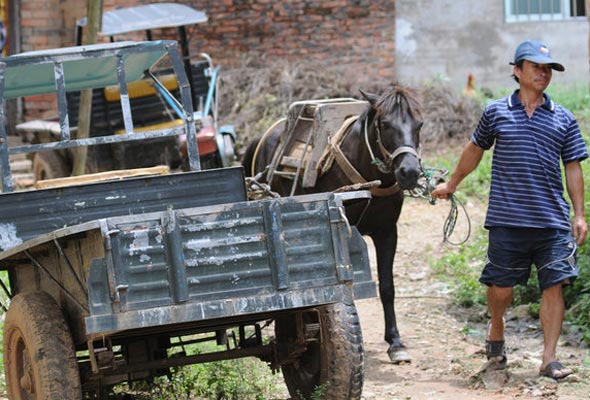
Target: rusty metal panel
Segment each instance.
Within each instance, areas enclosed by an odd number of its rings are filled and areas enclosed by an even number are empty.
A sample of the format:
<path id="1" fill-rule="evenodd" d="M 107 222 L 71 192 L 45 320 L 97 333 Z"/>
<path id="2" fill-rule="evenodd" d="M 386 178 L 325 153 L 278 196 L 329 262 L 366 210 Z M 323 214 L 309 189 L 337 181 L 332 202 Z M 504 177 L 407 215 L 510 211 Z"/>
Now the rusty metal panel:
<path id="1" fill-rule="evenodd" d="M 287 256 L 287 262 L 293 287 L 303 287 L 333 284 L 337 283 L 337 262 L 338 254 L 333 242 L 331 220 L 328 201 L 303 202 L 287 201 L 281 207 L 284 243 Z"/>
<path id="2" fill-rule="evenodd" d="M 131 178 L 123 180 L 25 192 L 4 193 L 0 197 L 0 251 L 4 251 L 25 241 L 60 228 L 98 219 L 124 215 L 134 215 L 166 210 L 167 208 L 178 209 L 243 201 L 247 198 L 242 167 L 230 168 L 151 177 Z"/>
<path id="3" fill-rule="evenodd" d="M 273 290 L 273 284 L 269 260 L 272 256 L 268 250 L 263 209 L 260 203 L 248 205 L 234 206 L 229 209 L 195 215 L 184 215 L 179 217 L 179 225 L 181 233 L 189 296 L 191 301 L 198 301 L 203 299 L 225 297 L 229 293 L 236 296 L 242 295 L 244 291 Z"/>
<path id="4" fill-rule="evenodd" d="M 294 290 L 271 292 L 262 292 L 254 296 L 244 296 L 236 297 L 229 294 L 223 298 L 213 300 L 197 302 L 191 302 L 163 307 L 156 307 L 114 314 L 109 313 L 95 315 L 85 318 L 86 333 L 99 338 L 102 334 L 131 329 L 144 328 L 174 324 L 208 320 L 241 315 L 253 315 L 261 312 L 268 313 L 304 307 L 316 306 L 345 301 L 352 301 L 350 287 L 342 284 L 328 286 L 307 288 Z"/>
<path id="5" fill-rule="evenodd" d="M 116 273 L 117 284 L 116 288 L 120 298 L 121 306 L 123 311 L 168 305 L 172 303 L 171 272 L 163 224 L 158 220 L 149 220 L 130 224 L 117 224 L 117 230 L 113 235 L 112 246 L 113 262 Z"/>
<path id="6" fill-rule="evenodd" d="M 195 212 L 183 210 L 161 215 L 160 219 L 116 224 L 112 240 L 113 258 L 123 311 L 188 301 L 194 302 L 227 297 L 229 292 L 234 297 L 289 289 L 338 284 L 335 250 L 332 241 L 328 201 L 295 201 L 291 199 L 232 204 L 209 211 L 201 208 Z"/>
<path id="7" fill-rule="evenodd" d="M 103 294 L 102 302 L 97 300 L 87 323 L 93 333 L 116 330 L 118 326 L 145 327 L 168 323 L 175 323 L 323 304 L 343 300 L 345 296 L 352 296 L 352 273 L 342 273 L 339 268 L 352 268 L 341 261 L 350 259 L 339 253 L 349 248 L 337 243 L 347 230 L 341 213 L 332 211 L 340 205 L 331 193 L 251 202 L 246 202 L 157 213 L 129 218 L 120 217 L 108 221 L 112 237 L 113 261 L 120 310 L 111 313 L 106 305 L 106 288 L 97 286 Z M 102 268 L 100 263 L 95 263 L 92 268 Z M 100 276 L 97 272 L 90 271 L 92 276 Z M 179 319 L 169 316 L 172 311 Z"/>
<path id="8" fill-rule="evenodd" d="M 372 278 L 372 274 L 370 266 L 370 262 L 366 243 L 356 227 L 352 226 L 352 234 L 349 239 L 349 244 L 350 256 L 353 269 L 353 287 L 355 300 L 369 298 L 377 297 L 376 285 Z"/>

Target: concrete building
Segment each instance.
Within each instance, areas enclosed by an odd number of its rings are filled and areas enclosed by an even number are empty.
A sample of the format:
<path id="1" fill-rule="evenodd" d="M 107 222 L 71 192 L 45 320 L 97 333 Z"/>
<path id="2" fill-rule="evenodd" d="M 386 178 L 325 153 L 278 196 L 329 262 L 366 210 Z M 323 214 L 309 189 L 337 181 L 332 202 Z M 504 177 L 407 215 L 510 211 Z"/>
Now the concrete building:
<path id="1" fill-rule="evenodd" d="M 542 41 L 549 46 L 553 57 L 565 66 L 566 72 L 553 74 L 553 83 L 563 84 L 586 83 L 589 78 L 588 47 L 589 27 L 583 0 L 396 0 L 396 30 L 395 63 L 397 79 L 404 82 L 417 83 L 435 78 L 449 79 L 453 87 L 462 88 L 466 83 L 468 74 L 473 73 L 476 85 L 490 88 L 512 86 L 511 67 L 508 63 L 513 59 L 515 48 L 522 40 L 533 39 Z"/>

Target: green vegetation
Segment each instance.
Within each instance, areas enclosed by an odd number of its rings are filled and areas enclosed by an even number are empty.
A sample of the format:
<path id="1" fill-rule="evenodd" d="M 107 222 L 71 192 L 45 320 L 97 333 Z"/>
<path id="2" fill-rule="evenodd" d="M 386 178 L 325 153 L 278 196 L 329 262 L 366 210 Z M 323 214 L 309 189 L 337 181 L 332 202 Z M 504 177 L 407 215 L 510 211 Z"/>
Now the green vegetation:
<path id="1" fill-rule="evenodd" d="M 153 382 L 138 382 L 130 384 L 121 384 L 112 389 L 111 399 L 119 399 L 119 393 L 137 393 L 139 397 L 154 400 L 179 400 L 208 399 L 231 400 L 257 400 L 274 399 L 284 386 L 282 374 L 273 374 L 267 364 L 255 358 L 250 357 L 239 359 L 197 364 L 176 368 L 171 375 L 155 378 Z M 211 341 L 181 347 L 189 355 L 202 354 L 225 350 L 225 345 L 217 345 Z"/>
<path id="2" fill-rule="evenodd" d="M 487 247 L 487 233 L 482 227 L 475 230 L 469 242 L 433 263 L 433 268 L 443 277 L 448 277 L 455 286 L 454 297 L 457 304 L 468 307 L 478 304 L 485 304 L 485 286 L 479 284 L 478 280 Z M 565 294 L 567 310 L 566 319 L 573 328 L 582 332 L 584 342 L 590 343 L 590 283 L 590 247 L 587 240 L 578 250 L 579 277 L 574 284 L 566 289 Z M 590 97 L 587 86 L 578 85 L 567 87 L 553 86 L 549 93 L 555 101 L 571 110 L 579 121 L 584 137 L 588 141 L 588 124 L 590 120 Z M 477 201 L 486 201 L 488 195 L 491 166 L 491 152 L 487 152 L 478 168 L 460 185 L 458 196 L 473 198 Z M 516 287 L 513 305 L 528 304 L 532 313 L 538 312 L 540 297 L 536 275 L 533 273 L 527 287 Z M 434 163 L 452 171 L 458 160 L 458 155 L 449 159 L 439 160 Z M 585 201 L 587 221 L 590 217 L 590 191 L 586 185 Z M 590 162 L 586 161 L 582 163 L 586 184 L 590 178 Z M 505 94 L 511 92 L 507 89 Z"/>
<path id="3" fill-rule="evenodd" d="M 281 374 L 273 375 L 265 364 L 256 359 L 246 358 L 247 359 L 232 360 L 203 364 L 197 364 L 176 369 L 170 377 L 160 377 L 155 379 L 153 383 L 135 383 L 130 386 L 123 384 L 114 389 L 113 396 L 117 397 L 117 392 L 132 393 L 140 393 L 153 400 L 181 400 L 204 399 L 243 400 L 260 400 L 276 398 L 279 385 L 283 383 Z"/>

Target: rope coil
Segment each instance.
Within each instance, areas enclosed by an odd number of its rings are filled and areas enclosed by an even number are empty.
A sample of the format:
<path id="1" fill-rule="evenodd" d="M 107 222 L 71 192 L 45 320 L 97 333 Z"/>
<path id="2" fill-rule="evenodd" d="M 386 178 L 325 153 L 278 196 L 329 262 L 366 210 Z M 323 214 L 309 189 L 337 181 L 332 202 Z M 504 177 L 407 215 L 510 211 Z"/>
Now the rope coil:
<path id="1" fill-rule="evenodd" d="M 464 205 L 455 195 L 450 195 L 449 199 L 451 203 L 451 207 L 443 226 L 443 242 L 458 246 L 467 242 L 471 234 L 471 221 Z M 436 204 L 436 200 L 430 195 L 437 185 L 445 181 L 448 171 L 441 168 L 425 167 L 421 166 L 422 171 L 417 183 L 416 187 L 408 192 L 408 196 L 416 198 L 422 198 L 426 200 L 432 205 Z M 465 238 L 457 242 L 450 241 L 450 238 L 454 231 L 459 214 L 459 208 L 460 206 L 466 217 L 468 226 Z"/>

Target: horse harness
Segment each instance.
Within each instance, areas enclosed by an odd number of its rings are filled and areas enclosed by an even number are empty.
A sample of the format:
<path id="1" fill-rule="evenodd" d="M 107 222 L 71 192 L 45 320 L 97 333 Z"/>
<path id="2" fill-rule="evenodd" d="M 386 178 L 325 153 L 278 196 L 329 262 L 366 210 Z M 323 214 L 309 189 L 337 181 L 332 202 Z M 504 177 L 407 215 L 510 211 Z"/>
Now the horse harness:
<path id="1" fill-rule="evenodd" d="M 353 184 L 368 184 L 367 180 L 356 170 L 342 151 L 340 147 L 353 123 L 358 120 L 358 116 L 354 116 L 346 119 L 341 127 L 334 136 L 331 137 L 326 150 L 318 162 L 318 169 L 321 169 L 321 174 L 325 173 L 331 166 L 334 160 Z M 382 143 L 380 130 L 377 122 L 374 124 L 377 131 L 377 142 L 384 161 L 375 156 L 369 142 L 368 135 L 368 117 L 364 124 L 364 137 L 365 143 L 370 155 L 372 164 L 376 165 L 380 172 L 387 174 L 392 173 L 391 166 L 396 158 L 401 155 L 406 153 L 415 155 L 419 159 L 418 153 L 412 146 L 404 145 L 400 146 L 394 152 L 389 152 Z M 397 182 L 391 186 L 385 188 L 377 187 L 372 187 L 369 189 L 372 195 L 378 197 L 384 197 L 393 195 L 402 190 Z"/>

